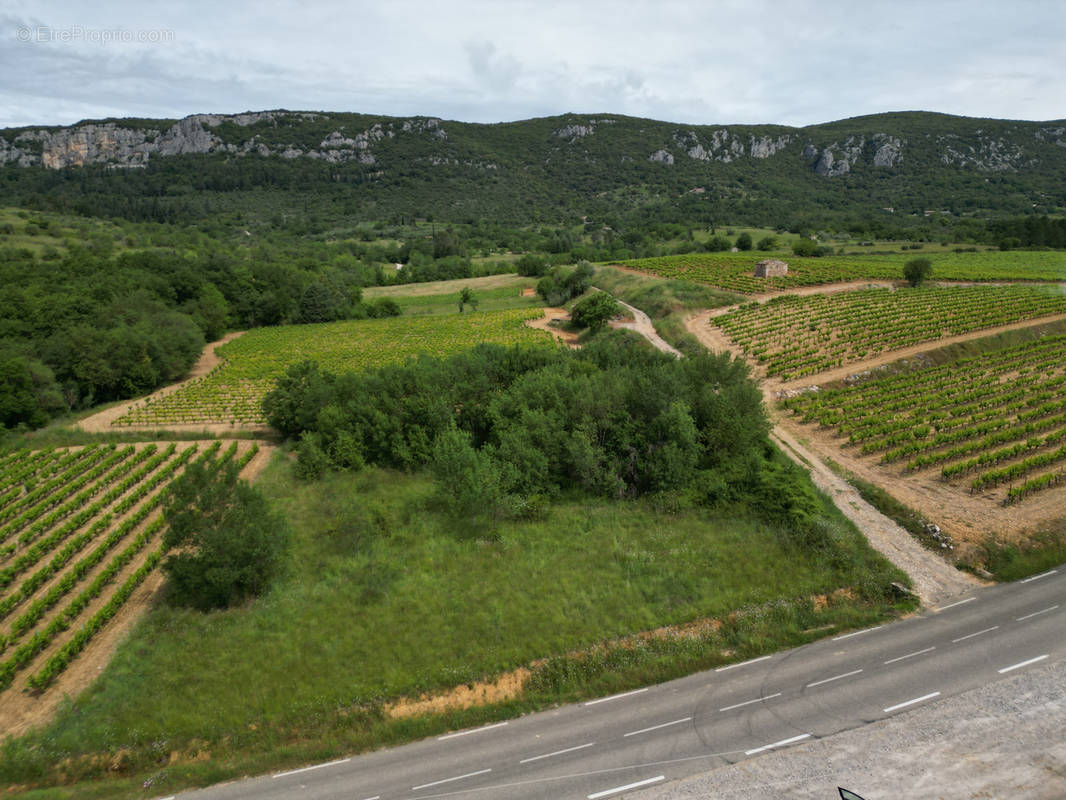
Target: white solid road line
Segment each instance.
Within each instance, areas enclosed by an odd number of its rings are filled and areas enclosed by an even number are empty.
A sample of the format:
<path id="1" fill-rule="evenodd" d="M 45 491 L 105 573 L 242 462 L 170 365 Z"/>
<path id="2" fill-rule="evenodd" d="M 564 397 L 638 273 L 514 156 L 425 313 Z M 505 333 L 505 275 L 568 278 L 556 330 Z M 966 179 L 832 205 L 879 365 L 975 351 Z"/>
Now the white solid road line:
<path id="1" fill-rule="evenodd" d="M 519 764 L 524 764 L 580 750 L 594 746 L 595 742 L 588 743 L 568 748 L 537 756 L 527 758 L 519 761 Z"/>
<path id="2" fill-rule="evenodd" d="M 650 732 L 675 725 L 691 721 L 694 718 L 688 717 L 661 724 L 624 734 L 623 738 Z"/>
<path id="3" fill-rule="evenodd" d="M 1057 574 L 1058 570 L 1057 569 L 1053 569 L 1046 572 L 1021 580 L 1020 583 L 1024 584 L 1030 582 L 1052 575 Z"/>
<path id="4" fill-rule="evenodd" d="M 503 722 L 497 723 L 449 734 L 438 737 L 438 741 L 441 741 L 464 736 L 489 730 L 509 725 L 507 721 Z"/>
<path id="5" fill-rule="evenodd" d="M 811 688 L 841 679 L 849 677 L 863 672 L 862 668 L 853 671 L 832 677 L 813 682 L 806 685 L 805 688 Z"/>
<path id="6" fill-rule="evenodd" d="M 752 755 L 767 751 L 772 749 L 801 741 L 805 739 L 810 738 L 811 734 L 808 733 L 799 735 L 757 748 L 745 751 L 745 755 Z"/>
<path id="7" fill-rule="evenodd" d="M 750 660 L 717 668 L 715 673 L 725 671 L 739 667 L 742 667 L 769 659 L 774 656 L 771 655 L 755 658 Z"/>
<path id="8" fill-rule="evenodd" d="M 380 795 L 376 795 L 378 796 L 374 796 L 367 798 L 363 799 L 365 800 L 380 800 Z"/>
<path id="9" fill-rule="evenodd" d="M 941 612 L 976 600 L 976 597 L 970 597 L 947 605 L 933 610 L 937 612 Z"/>
<path id="10" fill-rule="evenodd" d="M 930 652 L 936 649 L 935 646 L 931 646 L 931 647 L 888 660 L 883 662 L 886 665 L 894 663 Z"/>
<path id="11" fill-rule="evenodd" d="M 341 764 L 349 762 L 351 758 L 342 759 L 283 772 L 272 775 L 272 778 L 280 778 L 288 776 L 307 772 L 327 767 Z"/>
<path id="12" fill-rule="evenodd" d="M 594 800 L 625 791 L 646 786 L 660 782 L 665 780 L 665 776 L 661 775 L 656 777 L 640 781 L 587 795 L 588 800 Z"/>
<path id="13" fill-rule="evenodd" d="M 957 643 L 998 629 L 1000 626 L 992 626 L 992 627 L 981 630 L 952 640 L 952 643 Z"/>
<path id="14" fill-rule="evenodd" d="M 1001 674 L 1017 669 L 1039 662 L 1049 657 L 1047 653 L 1040 656 L 997 670 Z"/>
<path id="15" fill-rule="evenodd" d="M 492 771 L 491 768 L 469 773 L 412 787 L 410 791 L 418 791 L 418 790 L 456 781 L 488 773 Z"/>
<path id="16" fill-rule="evenodd" d="M 832 641 L 838 641 L 846 639 L 876 630 L 884 626 L 879 626 L 874 627 L 853 632 L 833 638 Z"/>
<path id="17" fill-rule="evenodd" d="M 926 695 L 891 706 L 887 708 L 883 709 L 883 713 L 888 713 L 940 696 L 941 692 L 937 691 Z"/>
<path id="18" fill-rule="evenodd" d="M 583 706 L 590 706 L 642 693 L 648 691 L 647 687 L 643 688 L 610 696 L 590 701 L 585 702 Z"/>
<path id="19" fill-rule="evenodd" d="M 1017 618 L 1017 621 L 1021 622 L 1042 614 L 1047 613 L 1056 609 L 1060 607 L 1057 603 L 1056 605 L 1050 607 L 1021 617 Z"/>
<path id="20" fill-rule="evenodd" d="M 771 699 L 781 696 L 781 693 L 776 693 L 774 694 L 757 698 L 747 701 L 721 708 L 718 710 L 721 712 L 727 711 Z"/>

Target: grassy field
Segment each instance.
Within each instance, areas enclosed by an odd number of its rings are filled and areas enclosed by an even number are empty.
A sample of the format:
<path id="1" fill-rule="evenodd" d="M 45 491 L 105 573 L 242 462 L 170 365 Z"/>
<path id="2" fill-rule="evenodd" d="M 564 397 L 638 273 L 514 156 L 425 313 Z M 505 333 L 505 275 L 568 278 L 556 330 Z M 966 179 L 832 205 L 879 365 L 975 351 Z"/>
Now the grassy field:
<path id="1" fill-rule="evenodd" d="M 832 255 L 815 258 L 804 258 L 752 251 L 745 253 L 706 253 L 643 259 L 619 262 L 624 266 L 669 278 L 685 279 L 744 293 L 753 293 L 861 279 L 902 280 L 902 268 L 906 261 L 923 254 L 911 251 L 882 256 Z M 1066 281 L 1066 253 L 1059 251 L 982 251 L 931 255 L 934 280 L 969 281 Z M 754 264 L 767 257 L 781 258 L 789 264 L 789 274 L 782 277 L 763 279 L 752 277 Z"/>
<path id="2" fill-rule="evenodd" d="M 367 369 L 422 355 L 445 356 L 484 341 L 506 344 L 550 342 L 548 334 L 524 326 L 524 320 L 541 315 L 538 308 L 415 317 L 403 317 L 255 329 L 217 349 L 223 363 L 205 377 L 188 382 L 180 390 L 156 399 L 143 401 L 113 424 L 120 427 L 125 425 L 220 424 L 265 424 L 259 404 L 277 377 L 293 364 L 315 359 L 323 368 L 336 372 Z"/>
<path id="3" fill-rule="evenodd" d="M 513 275 L 499 275 L 480 278 L 433 282 L 425 284 L 408 284 L 385 287 L 370 287 L 363 290 L 365 300 L 389 297 L 399 305 L 405 316 L 414 316 L 457 312 L 462 289 L 469 288 L 477 301 L 476 311 L 494 311 L 518 308 L 533 308 L 544 305 L 537 295 L 523 295 L 524 290 L 531 290 L 535 287 L 537 279 Z M 468 305 L 465 310 L 474 310 Z"/>
<path id="4" fill-rule="evenodd" d="M 768 375 L 789 379 L 807 376 L 909 346 L 992 327 L 1066 313 L 1066 293 L 1057 287 L 1023 285 L 902 288 L 893 290 L 875 289 L 814 296 L 782 295 L 762 304 L 750 303 L 730 313 L 711 319 L 757 361 L 766 366 Z"/>
<path id="5" fill-rule="evenodd" d="M 270 754 L 271 764 L 341 752 L 433 731 L 422 724 L 382 718 L 382 701 L 466 682 L 635 632 L 740 611 L 724 629 L 700 640 L 627 656 L 628 666 L 606 663 L 583 684 L 560 685 L 547 673 L 519 703 L 533 704 L 670 677 L 685 671 L 739 658 L 885 617 L 894 607 L 880 599 L 889 581 L 906 579 L 870 550 L 862 536 L 824 500 L 828 550 L 791 542 L 788 533 L 741 514 L 659 510 L 652 502 L 564 501 L 549 508 L 541 520 L 504 522 L 495 530 L 473 530 L 436 511 L 433 484 L 425 477 L 376 471 L 337 475 L 312 483 L 297 482 L 287 458 L 274 459 L 257 484 L 296 529 L 287 574 L 269 594 L 249 606 L 207 615 L 162 607 L 152 611 L 91 690 L 66 709 L 49 729 L 7 746 L 0 761 L 0 781 L 52 781 L 54 766 L 65 758 L 71 774 L 96 775 L 92 754 L 123 752 L 138 779 L 127 784 L 129 796 L 159 795 L 184 785 L 233 775 Z M 519 707 L 513 706 L 433 722 L 437 728 Z M 210 750 L 212 764 L 187 763 L 182 753 Z M 152 773 L 151 790 L 140 788 L 146 770 Z"/>

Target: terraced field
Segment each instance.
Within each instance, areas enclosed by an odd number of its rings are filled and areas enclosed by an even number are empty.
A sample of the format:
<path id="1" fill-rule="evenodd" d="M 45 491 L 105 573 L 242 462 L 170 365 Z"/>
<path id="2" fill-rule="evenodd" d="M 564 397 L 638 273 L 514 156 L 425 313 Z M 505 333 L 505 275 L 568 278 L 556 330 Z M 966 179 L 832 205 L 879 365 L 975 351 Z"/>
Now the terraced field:
<path id="1" fill-rule="evenodd" d="M 782 295 L 764 303 L 751 303 L 711 320 L 756 361 L 766 367 L 766 374 L 786 380 L 815 375 L 825 370 L 870 358 L 889 351 L 983 329 L 1053 315 L 1066 314 L 1066 293 L 1056 286 L 983 286 L 876 289 L 812 296 Z"/>
<path id="2" fill-rule="evenodd" d="M 139 402 L 113 422 L 113 426 L 162 427 L 176 425 L 223 424 L 237 426 L 266 425 L 260 407 L 263 396 L 272 388 L 273 380 L 293 364 L 315 359 L 323 368 L 336 372 L 369 369 L 423 355 L 446 356 L 485 341 L 507 344 L 550 342 L 548 335 L 525 326 L 524 321 L 543 315 L 538 308 L 415 317 L 406 317 L 255 329 L 217 349 L 223 363 L 208 375 L 188 381 L 176 391 Z"/>
<path id="3" fill-rule="evenodd" d="M 686 279 L 744 293 L 758 293 L 799 287 L 860 280 L 901 280 L 904 262 L 922 254 L 914 251 L 886 256 L 833 255 L 816 258 L 802 258 L 761 253 L 703 253 L 621 261 L 619 265 L 668 278 Z M 933 262 L 935 280 L 962 281 L 1066 281 L 1066 255 L 1060 251 L 986 251 L 974 253 L 939 253 L 930 257 Z M 775 278 L 756 278 L 752 275 L 756 262 L 768 257 L 781 258 L 789 264 L 789 275 Z"/>
<path id="4" fill-rule="evenodd" d="M 195 457 L 219 464 L 234 457 L 247 464 L 259 448 L 252 442 L 233 443 L 223 452 L 218 441 L 206 447 L 195 443 L 96 445 L 63 449 L 14 451 L 0 459 L 0 698 L 9 697 L 21 688 L 36 695 L 50 687 L 85 650 L 92 647 L 165 555 L 159 544 L 164 523 L 159 510 L 171 483 Z M 12 705 L 6 698 L 0 702 L 6 713 Z"/>
<path id="5" fill-rule="evenodd" d="M 961 493 L 992 498 L 1002 505 L 1014 505 L 1051 491 L 1066 501 L 1066 334 L 1040 338 L 973 357 L 888 376 L 855 385 L 804 393 L 782 401 L 782 405 L 805 423 L 831 428 L 840 439 L 840 446 L 914 478 L 922 477 L 945 483 Z"/>

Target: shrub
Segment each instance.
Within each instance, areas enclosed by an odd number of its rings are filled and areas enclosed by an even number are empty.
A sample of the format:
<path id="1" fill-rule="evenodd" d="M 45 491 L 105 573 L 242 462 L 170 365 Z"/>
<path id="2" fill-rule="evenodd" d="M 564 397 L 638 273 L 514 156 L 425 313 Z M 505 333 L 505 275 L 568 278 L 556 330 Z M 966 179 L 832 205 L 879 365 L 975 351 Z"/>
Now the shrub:
<path id="1" fill-rule="evenodd" d="M 516 267 L 519 275 L 530 277 L 540 277 L 546 274 L 548 267 L 548 263 L 545 258 L 531 254 L 525 254 L 516 263 Z"/>
<path id="2" fill-rule="evenodd" d="M 571 318 L 574 323 L 582 327 L 586 327 L 592 330 L 597 330 L 601 328 L 614 316 L 621 312 L 621 307 L 611 296 L 601 292 L 597 292 L 575 304 L 571 312 Z"/>
<path id="3" fill-rule="evenodd" d="M 903 267 L 903 275 L 912 287 L 917 287 L 930 278 L 932 274 L 932 265 L 930 259 L 922 257 L 908 260 Z"/>
<path id="4" fill-rule="evenodd" d="M 376 300 L 366 305 L 367 315 L 371 318 L 380 318 L 401 316 L 402 310 L 396 301 L 391 298 L 384 297 Z"/>
<path id="5" fill-rule="evenodd" d="M 168 528 L 163 541 L 166 548 L 179 550 L 168 557 L 163 566 L 170 578 L 169 599 L 173 604 L 205 610 L 226 608 L 249 597 L 261 594 L 278 572 L 288 539 L 288 527 L 283 517 L 272 510 L 262 494 L 245 482 L 238 479 L 239 464 L 230 461 L 219 466 L 194 461 L 176 483 L 167 500 L 164 513 Z"/>

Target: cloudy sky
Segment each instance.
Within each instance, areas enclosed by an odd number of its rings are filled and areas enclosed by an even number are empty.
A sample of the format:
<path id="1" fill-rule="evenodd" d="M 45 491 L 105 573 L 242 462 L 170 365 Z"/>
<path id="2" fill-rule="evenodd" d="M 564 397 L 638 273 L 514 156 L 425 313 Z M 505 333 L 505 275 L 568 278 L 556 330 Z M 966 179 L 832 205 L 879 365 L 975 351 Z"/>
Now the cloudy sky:
<path id="1" fill-rule="evenodd" d="M 431 116 L 488 123 L 570 112 L 609 112 L 691 123 L 778 123 L 801 125 L 884 111 L 920 109 L 974 116 L 1045 120 L 1066 118 L 1066 4 L 1061 0 L 671 0 L 647 1 L 477 0 L 281 0 L 148 3 L 72 0 L 4 0 L 0 13 L 0 127 L 60 123 L 111 116 L 166 117 L 280 108 Z"/>

